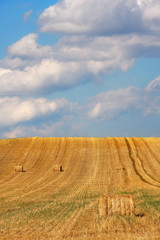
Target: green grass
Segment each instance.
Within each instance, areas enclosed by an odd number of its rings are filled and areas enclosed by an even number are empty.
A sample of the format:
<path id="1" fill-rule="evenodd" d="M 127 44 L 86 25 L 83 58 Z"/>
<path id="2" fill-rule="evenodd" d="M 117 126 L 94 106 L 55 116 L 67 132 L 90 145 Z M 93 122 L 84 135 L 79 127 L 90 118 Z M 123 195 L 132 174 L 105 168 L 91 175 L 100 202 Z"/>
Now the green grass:
<path id="1" fill-rule="evenodd" d="M 62 192 L 44 196 L 43 198 L 35 200 L 30 200 L 26 199 L 7 201 L 6 199 L 0 198 L 0 231 L 14 229 L 22 228 L 27 225 L 35 228 L 40 226 L 42 228 L 48 224 L 53 228 L 56 224 L 65 222 L 73 214 L 89 205 L 90 203 L 95 202 L 97 217 L 96 221 L 98 222 L 102 220 L 98 215 L 98 204 L 97 200 L 101 194 L 98 191 L 97 193 L 91 192 L 84 192 L 80 195 L 70 196 L 67 191 Z M 147 217 L 147 219 L 151 219 L 156 222 L 160 222 L 160 192 L 144 189 L 134 189 L 130 191 L 123 189 L 115 189 L 111 189 L 109 194 L 126 195 L 131 195 L 133 196 L 137 211 L 135 216 L 119 216 L 115 218 L 115 221 L 121 222 L 122 218 L 123 219 L 128 222 L 129 225 L 133 223 L 139 217 Z M 105 220 L 109 219 L 107 216 Z M 122 223 L 123 226 L 123 220 Z"/>
<path id="2" fill-rule="evenodd" d="M 127 191 L 121 191 L 121 194 L 124 195 L 132 195 L 134 199 L 137 210 L 138 209 L 145 214 L 149 215 L 153 215 L 154 213 L 158 218 L 160 214 L 160 193 L 156 193 L 158 192 L 154 190 L 142 189 L 136 189 L 138 190 L 131 191 L 125 192 Z"/>
<path id="3" fill-rule="evenodd" d="M 83 195 L 68 198 L 67 191 L 66 193 L 62 193 L 54 194 L 46 197 L 46 200 L 36 201 L 24 201 L 20 200 L 16 201 L 4 201 L 4 199 L 0 199 L 0 207 L 1 211 L 0 216 L 0 229 L 9 229 L 14 227 L 22 226 L 29 223 L 33 221 L 35 225 L 40 225 L 40 223 L 49 221 L 53 225 L 58 222 L 63 222 L 72 215 L 75 211 L 85 207 L 87 205 L 98 198 L 100 196 L 97 194 L 88 194 L 84 193 Z"/>

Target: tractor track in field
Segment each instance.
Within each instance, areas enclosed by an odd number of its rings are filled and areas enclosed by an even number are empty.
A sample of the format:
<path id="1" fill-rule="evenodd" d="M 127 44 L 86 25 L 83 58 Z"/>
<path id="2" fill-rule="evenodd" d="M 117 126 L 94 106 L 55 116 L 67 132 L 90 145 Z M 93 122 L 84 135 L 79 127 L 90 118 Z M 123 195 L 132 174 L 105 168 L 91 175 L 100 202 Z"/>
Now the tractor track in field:
<path id="1" fill-rule="evenodd" d="M 160 183 L 160 174 L 159 176 L 160 163 L 156 161 L 156 158 L 154 158 L 153 153 L 152 155 L 150 151 L 148 146 L 147 148 L 143 139 L 141 139 L 138 141 L 135 139 L 133 139 L 134 144 L 136 147 L 136 149 L 137 155 L 140 160 L 142 164 L 143 169 L 147 175 L 155 181 L 155 182 Z"/>
<path id="2" fill-rule="evenodd" d="M 156 181 L 149 176 L 146 172 L 143 166 L 142 160 L 138 157 L 138 154 L 134 143 L 132 139 L 130 139 L 126 138 L 126 141 L 128 148 L 130 159 L 132 160 L 134 169 L 136 173 L 140 178 L 142 181 L 155 187 L 160 188 L 160 186 L 159 182 Z"/>

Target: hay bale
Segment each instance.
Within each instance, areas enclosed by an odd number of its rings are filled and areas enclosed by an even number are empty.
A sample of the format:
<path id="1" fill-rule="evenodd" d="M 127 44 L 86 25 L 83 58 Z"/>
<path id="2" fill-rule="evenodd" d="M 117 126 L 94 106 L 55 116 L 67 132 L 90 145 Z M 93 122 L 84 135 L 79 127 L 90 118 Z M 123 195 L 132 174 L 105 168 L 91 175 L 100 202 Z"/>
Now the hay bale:
<path id="1" fill-rule="evenodd" d="M 132 196 L 128 195 L 130 196 L 114 196 L 110 197 L 110 195 L 107 199 L 107 207 L 106 211 L 108 216 L 116 215 L 120 215 L 125 216 L 123 215 L 130 216 L 134 214 L 134 202 Z"/>
<path id="2" fill-rule="evenodd" d="M 15 173 L 16 172 L 23 172 L 23 166 L 14 166 Z"/>
<path id="3" fill-rule="evenodd" d="M 121 165 L 119 164 L 115 166 L 115 170 L 125 170 L 125 168 Z"/>
<path id="4" fill-rule="evenodd" d="M 62 172 L 63 171 L 62 166 L 58 165 L 54 165 L 53 170 L 54 171 L 61 171 Z"/>
<path id="5" fill-rule="evenodd" d="M 99 214 L 101 217 L 105 217 L 107 214 L 106 210 L 107 204 L 106 206 L 107 202 L 107 197 L 103 195 L 103 197 L 102 195 L 99 199 Z"/>
<path id="6" fill-rule="evenodd" d="M 106 214 L 109 216 L 113 215 L 112 214 L 112 198 L 111 197 L 107 197 L 107 201 L 106 210 Z"/>
<path id="7" fill-rule="evenodd" d="M 117 215 L 118 217 L 118 215 L 125 216 L 123 215 L 130 216 L 134 214 L 134 207 L 135 209 L 134 202 L 132 196 L 109 196 L 107 197 L 103 195 L 103 196 L 100 197 L 99 202 L 99 214 L 101 217 Z"/>

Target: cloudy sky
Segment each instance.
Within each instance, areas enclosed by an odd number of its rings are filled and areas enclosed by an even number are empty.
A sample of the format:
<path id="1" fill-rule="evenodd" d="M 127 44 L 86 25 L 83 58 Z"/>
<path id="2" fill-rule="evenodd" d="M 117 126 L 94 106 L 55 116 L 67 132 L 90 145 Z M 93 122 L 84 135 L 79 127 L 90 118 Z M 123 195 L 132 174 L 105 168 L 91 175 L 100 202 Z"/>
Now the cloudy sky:
<path id="1" fill-rule="evenodd" d="M 32 136 L 49 137 L 76 136 L 88 137 L 127 136 L 148 137 L 152 136 L 160 137 L 160 0 L 63 0 L 59 1 L 55 0 L 0 0 L 0 138 L 11 138 Z"/>

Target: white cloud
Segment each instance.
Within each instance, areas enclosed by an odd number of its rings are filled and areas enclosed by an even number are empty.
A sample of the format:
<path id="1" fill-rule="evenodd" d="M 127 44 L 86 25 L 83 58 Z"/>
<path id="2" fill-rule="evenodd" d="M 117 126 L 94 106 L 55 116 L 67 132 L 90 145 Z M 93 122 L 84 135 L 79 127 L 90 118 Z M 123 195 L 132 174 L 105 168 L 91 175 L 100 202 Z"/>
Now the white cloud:
<path id="1" fill-rule="evenodd" d="M 141 14 L 139 6 L 135 0 L 116 0 L 112 1 L 108 0 L 72 0 L 64 0 L 44 10 L 39 19 L 39 22 L 42 26 L 40 31 L 49 32 L 59 32 L 75 34 L 100 34 L 104 35 L 112 33 L 130 32 L 134 32 L 141 29 L 143 24 L 141 20 Z"/>
<path id="2" fill-rule="evenodd" d="M 160 19 L 160 13 L 159 15 L 160 8 L 160 4 L 159 0 L 147 0 L 149 1 L 145 1 L 140 5 L 143 5 L 144 9 L 143 7 L 143 18 L 146 20 L 150 21 L 158 19 Z"/>
<path id="3" fill-rule="evenodd" d="M 146 87 L 146 91 L 151 92 L 151 91 L 160 90 L 160 76 L 150 82 L 150 84 Z"/>
<path id="4" fill-rule="evenodd" d="M 33 11 L 31 10 L 27 11 L 23 16 L 23 18 L 24 22 L 28 22 L 27 21 L 31 15 Z"/>
<path id="5" fill-rule="evenodd" d="M 48 55 L 49 55 L 50 52 L 52 48 L 49 46 L 43 46 L 37 43 L 36 41 L 38 37 L 38 34 L 32 33 L 25 36 L 21 39 L 7 48 L 8 55 L 13 57 L 17 57 L 36 58 L 42 58 Z"/>
<path id="6" fill-rule="evenodd" d="M 143 7 L 148 4 L 153 2 L 153 0 L 137 0 L 137 4 L 142 7 Z"/>
<path id="7" fill-rule="evenodd" d="M 108 0 L 68 0 L 64 0 L 44 10 L 44 12 L 40 15 L 39 22 L 41 25 L 41 31 L 46 32 L 58 32 L 74 34 L 83 34 L 106 35 L 115 34 L 138 33 L 154 31 L 158 32 L 160 28 L 160 4 L 159 0 L 116 0 L 112 1 Z"/>
<path id="8" fill-rule="evenodd" d="M 1 95 L 25 95 L 45 93 L 67 88 L 78 84 L 79 81 L 84 82 L 83 77 L 86 73 L 86 69 L 87 68 L 83 69 L 83 65 L 76 62 L 58 62 L 52 59 L 45 59 L 39 64 L 35 65 L 32 67 L 27 67 L 23 70 L 13 70 L 8 72 L 3 69 L 1 70 L 5 73 L 0 78 L 1 85 L 0 92 Z"/>
<path id="9" fill-rule="evenodd" d="M 4 132 L 3 135 L 4 138 L 15 138 L 24 136 L 24 128 L 20 126 L 19 126 L 15 128 L 10 131 Z M 29 128 L 28 129 L 29 131 Z"/>
<path id="10" fill-rule="evenodd" d="M 4 75 L 12 72 L 10 69 L 6 69 L 0 68 L 0 77 Z"/>
<path id="11" fill-rule="evenodd" d="M 38 127 L 39 126 L 30 125 L 32 126 L 19 125 L 21 126 L 14 127 L 9 130 L 4 132 L 3 135 L 4 138 L 12 138 L 25 137 L 29 137 L 38 136 L 43 137 L 47 136 L 48 137 L 52 136 L 53 138 L 57 133 L 60 137 L 63 132 L 64 131 L 60 129 L 62 129 L 64 124 L 61 122 L 55 122 L 53 123 L 48 125 L 44 124 Z"/>
<path id="12" fill-rule="evenodd" d="M 99 116 L 101 112 L 102 106 L 102 104 L 98 102 L 97 104 L 96 102 L 96 104 L 89 113 L 89 115 L 91 118 L 95 118 Z"/>
<path id="13" fill-rule="evenodd" d="M 83 130 L 86 126 L 86 122 L 79 119 L 79 117 L 77 120 L 76 116 L 65 114 L 67 115 L 63 115 L 57 122 L 56 120 L 48 121 L 39 125 L 35 125 L 31 124 L 32 125 L 27 126 L 22 123 L 21 125 L 14 127 L 14 126 L 8 129 L 1 133 L 2 138 L 9 138 L 28 137 L 38 136 L 41 137 L 62 137 L 66 136 L 71 137 L 71 136 L 75 137 L 80 136 L 80 138 L 83 134 Z"/>
<path id="14" fill-rule="evenodd" d="M 146 102 L 146 98 L 143 92 L 139 89 L 135 87 L 130 87 L 126 89 L 121 89 L 109 91 L 101 93 L 94 97 L 90 99 L 88 105 L 88 109 L 92 109 L 88 111 L 88 115 L 90 118 L 102 120 L 108 119 L 109 120 L 114 118 L 118 116 L 123 113 L 130 112 L 128 111 L 143 109 L 144 106 Z"/>
<path id="15" fill-rule="evenodd" d="M 103 92 L 92 98 L 88 100 L 87 109 L 88 116 L 90 119 L 103 121 L 106 120 L 110 120 L 120 116 L 122 114 L 130 112 L 138 112 L 144 115 L 144 116 L 152 114 L 156 115 L 160 115 L 160 97 L 149 92 L 145 90 L 147 89 L 142 90 L 138 88 L 134 87 L 129 87 L 125 89 L 112 90 L 112 91 Z"/>
<path id="16" fill-rule="evenodd" d="M 54 113 L 58 115 L 60 111 L 61 112 L 68 110 L 66 111 L 71 112 L 73 107 L 75 105 L 65 99 L 58 99 L 53 101 L 45 99 L 46 98 L 37 98 L 39 99 L 30 98 L 26 100 L 23 100 L 17 97 L 10 98 L 6 97 L 4 98 L 0 98 L 0 127 L 3 128 L 1 127 L 13 126 L 22 122 L 26 122 L 34 119 L 49 115 Z"/>
<path id="17" fill-rule="evenodd" d="M 107 74 L 115 70 L 126 71 L 133 65 L 137 58 L 150 57 L 160 57 L 160 39 L 157 31 L 153 33 L 153 29 L 158 27 L 157 19 L 150 17 L 146 20 L 145 11 L 149 11 L 152 16 L 157 16 L 152 13 L 152 8 L 159 9 L 160 5 L 158 1 L 143 0 L 139 1 L 133 0 L 116 0 L 112 1 L 108 0 L 75 0 L 64 0 L 50 7 L 43 12 L 40 17 L 43 31 L 49 29 L 54 32 L 56 27 L 60 31 L 75 34 L 63 36 L 55 46 L 43 46 L 37 42 L 38 34 L 32 33 L 24 37 L 7 48 L 7 57 L 0 61 L 0 95 L 22 95 L 45 94 L 59 90 L 65 90 L 90 81 L 93 81 L 103 74 Z"/>
<path id="18" fill-rule="evenodd" d="M 1 129 L 1 135 L 4 137 L 15 137 L 38 136 L 44 137 L 45 136 L 84 136 L 87 128 L 92 122 L 99 121 L 109 121 L 127 113 L 137 113 L 144 116 L 151 115 L 160 115 L 160 98 L 158 94 L 157 95 L 153 94 L 145 89 L 139 89 L 139 88 L 131 86 L 125 89 L 120 89 L 103 92 L 89 99 L 85 104 L 81 106 L 76 103 L 69 102 L 65 99 L 49 100 L 43 98 L 22 100 L 16 97 L 10 98 L 0 98 L 0 126 L 3 131 Z M 25 122 L 29 122 L 26 127 Z M 40 119 L 39 123 L 36 122 Z M 45 120 L 42 118 L 45 117 Z"/>
<path id="19" fill-rule="evenodd" d="M 8 48 L 8 57 L 4 59 L 0 62 L 0 80 L 1 84 L 0 93 L 2 95 L 21 95 L 40 94 L 70 88 L 88 81 L 93 81 L 99 74 L 106 74 L 118 69 L 122 71 L 127 71 L 134 63 L 137 57 L 143 57 L 147 56 L 160 55 L 160 41 L 158 37 L 144 36 L 138 36 L 134 34 L 108 37 L 89 37 L 81 36 L 65 37 L 60 40 L 58 44 L 53 47 L 40 45 L 36 42 L 37 34 L 29 34 Z"/>
<path id="20" fill-rule="evenodd" d="M 39 63 L 45 58 L 51 58 L 52 56 L 53 51 L 51 46 L 48 45 L 44 46 L 40 45 L 42 44 L 37 43 L 38 35 L 39 34 L 32 33 L 25 36 L 18 41 L 14 43 L 10 46 L 7 49 L 7 54 L 8 54 L 5 58 L 0 61 L 0 67 L 5 69 L 6 68 L 14 70 L 14 69 L 21 70 L 29 66 L 33 66 Z"/>

